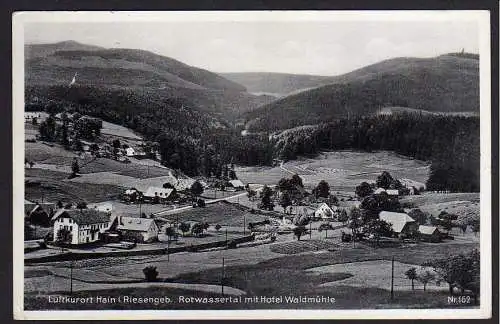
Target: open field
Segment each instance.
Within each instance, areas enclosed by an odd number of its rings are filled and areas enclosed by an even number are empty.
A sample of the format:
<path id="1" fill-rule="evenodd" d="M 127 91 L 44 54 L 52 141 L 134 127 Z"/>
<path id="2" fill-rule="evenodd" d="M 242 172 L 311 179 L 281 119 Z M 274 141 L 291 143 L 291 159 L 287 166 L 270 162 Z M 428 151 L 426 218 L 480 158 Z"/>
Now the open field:
<path id="1" fill-rule="evenodd" d="M 311 188 L 317 185 L 319 181 L 324 180 L 328 182 L 333 191 L 354 191 L 355 187 L 364 181 L 375 181 L 378 175 L 384 171 L 388 171 L 393 177 L 409 179 L 421 183 L 425 183 L 429 175 L 429 164 L 425 162 L 412 159 L 398 155 L 392 152 L 381 151 L 369 153 L 365 152 L 345 151 L 338 151 L 334 152 L 326 152 L 313 159 L 302 158 L 292 161 L 283 164 L 284 170 L 288 171 L 288 177 L 295 173 L 299 174 L 302 178 L 305 185 Z"/>
<path id="2" fill-rule="evenodd" d="M 42 201 L 56 202 L 60 200 L 64 203 L 70 202 L 87 201 L 85 202 L 108 200 L 115 198 L 124 190 L 116 185 L 102 184 L 100 185 L 88 183 L 77 183 L 64 180 L 68 174 L 55 171 L 36 169 L 26 169 L 26 180 L 38 182 L 40 185 L 25 187 L 25 198 L 32 201 Z"/>
<path id="3" fill-rule="evenodd" d="M 290 175 L 279 167 L 238 167 L 234 169 L 238 177 L 244 184 L 251 183 L 256 183 L 260 184 L 275 185 L 282 178 Z"/>
<path id="4" fill-rule="evenodd" d="M 93 286 L 92 282 L 116 282 L 114 290 L 110 288 L 105 291 L 125 292 L 127 288 L 126 282 L 143 279 L 142 270 L 146 265 L 155 265 L 160 273 L 160 279 L 169 282 L 209 284 L 214 285 L 220 284 L 221 258 L 225 257 L 226 265 L 225 271 L 227 285 L 246 292 L 248 296 L 268 296 L 291 295 L 313 296 L 320 295 L 333 297 L 337 299 L 335 307 L 344 308 L 383 308 L 392 306 L 421 307 L 433 307 L 446 306 L 446 293 L 438 291 L 422 291 L 408 292 L 409 282 L 399 275 L 412 265 L 418 268 L 420 264 L 433 258 L 440 258 L 460 253 L 465 253 L 479 246 L 471 243 L 451 244 L 427 244 L 423 243 L 403 248 L 373 248 L 360 244 L 355 248 L 344 246 L 327 250 L 288 255 L 271 252 L 273 245 L 281 245 L 277 243 L 257 246 L 206 252 L 172 254 L 169 258 L 165 255 L 118 258 L 108 258 L 78 261 L 72 271 L 79 291 Z M 69 271 L 69 263 L 47 263 L 24 268 L 31 274 L 25 287 L 28 298 L 34 298 L 37 291 L 45 293 L 67 290 Z M 387 267 L 392 256 L 397 260 L 398 288 L 395 301 L 391 303 L 386 285 Z M 277 306 L 257 304 L 251 304 L 240 308 L 268 308 Z M 321 271 L 329 270 L 329 273 L 311 274 L 311 269 L 324 266 Z M 368 280 L 370 276 L 374 276 L 369 287 L 359 287 L 364 280 Z M 302 305 L 309 308 L 332 308 L 321 304 Z M 366 293 L 361 299 L 352 292 Z M 136 293 L 140 295 L 147 292 L 137 288 Z M 189 292 L 187 296 L 196 296 L 198 292 Z M 58 274 L 44 276 L 45 271 Z M 300 241 L 306 245 L 312 242 Z"/>
<path id="5" fill-rule="evenodd" d="M 142 137 L 139 136 L 132 131 L 128 128 L 115 124 L 104 121 L 103 120 L 101 132 L 103 134 L 110 135 L 127 138 L 135 140 L 142 140 Z"/>
<path id="6" fill-rule="evenodd" d="M 267 219 L 267 216 L 252 214 L 243 209 L 238 208 L 233 205 L 221 202 L 217 203 L 211 204 L 203 208 L 193 208 L 173 216 L 167 217 L 174 220 L 178 219 L 180 222 L 185 221 L 207 222 L 210 224 L 219 224 L 223 226 L 233 226 L 243 228 L 244 222 L 247 224 L 250 222 L 263 221 Z"/>

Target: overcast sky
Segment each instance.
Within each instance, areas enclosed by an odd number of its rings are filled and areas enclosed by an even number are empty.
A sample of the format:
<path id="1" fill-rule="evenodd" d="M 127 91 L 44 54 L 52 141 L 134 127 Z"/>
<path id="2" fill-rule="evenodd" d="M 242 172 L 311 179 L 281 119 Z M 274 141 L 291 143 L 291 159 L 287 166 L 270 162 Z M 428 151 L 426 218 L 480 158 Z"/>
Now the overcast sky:
<path id="1" fill-rule="evenodd" d="M 461 21 L 414 21 L 408 22 L 370 21 L 256 22 L 243 22 L 124 22 L 102 23 L 29 23 L 25 25 L 25 43 L 49 43 L 68 40 L 111 48 L 111 47 L 144 49 L 179 60 L 187 64 L 217 72 L 279 72 L 303 74 L 338 75 L 388 58 L 405 56 L 418 57 L 431 57 L 450 52 L 457 52 L 463 48 L 468 52 L 479 53 L 478 34 L 478 23 Z"/>

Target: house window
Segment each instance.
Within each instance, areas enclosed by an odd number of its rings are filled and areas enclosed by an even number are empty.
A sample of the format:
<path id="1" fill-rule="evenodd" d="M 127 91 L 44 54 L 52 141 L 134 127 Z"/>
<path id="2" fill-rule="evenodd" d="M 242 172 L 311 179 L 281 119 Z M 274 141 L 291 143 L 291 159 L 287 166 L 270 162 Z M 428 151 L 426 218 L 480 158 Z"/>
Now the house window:
<path id="1" fill-rule="evenodd" d="M 69 227 L 69 231 L 72 231 L 72 228 L 74 227 L 70 226 Z"/>

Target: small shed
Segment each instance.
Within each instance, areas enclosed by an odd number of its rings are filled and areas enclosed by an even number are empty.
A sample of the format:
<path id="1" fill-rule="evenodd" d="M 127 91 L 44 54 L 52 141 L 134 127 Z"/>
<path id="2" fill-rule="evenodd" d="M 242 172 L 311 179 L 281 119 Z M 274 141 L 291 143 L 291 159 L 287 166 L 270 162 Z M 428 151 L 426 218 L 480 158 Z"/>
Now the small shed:
<path id="1" fill-rule="evenodd" d="M 423 241 L 434 242 L 440 242 L 441 240 L 441 234 L 438 228 L 434 226 L 420 225 L 418 229 L 420 239 Z"/>

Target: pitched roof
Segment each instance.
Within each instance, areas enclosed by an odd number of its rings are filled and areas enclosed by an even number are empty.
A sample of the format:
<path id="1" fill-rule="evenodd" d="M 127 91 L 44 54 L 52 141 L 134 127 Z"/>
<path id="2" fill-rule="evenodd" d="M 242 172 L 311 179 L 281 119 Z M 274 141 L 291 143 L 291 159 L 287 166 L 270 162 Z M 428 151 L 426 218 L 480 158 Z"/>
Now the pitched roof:
<path id="1" fill-rule="evenodd" d="M 401 213 L 385 211 L 381 211 L 379 214 L 379 218 L 384 221 L 391 224 L 394 231 L 394 232 L 399 233 L 403 230 L 404 226 L 408 223 L 415 222 L 415 220 L 406 214 L 405 213 Z"/>
<path id="2" fill-rule="evenodd" d="M 56 212 L 52 218 L 53 221 L 61 217 L 65 217 L 73 219 L 78 225 L 85 225 L 102 223 L 109 222 L 110 218 L 109 214 L 105 212 L 100 211 L 93 209 L 61 209 Z"/>
<path id="3" fill-rule="evenodd" d="M 172 188 L 167 188 L 153 187 L 149 187 L 145 193 L 144 194 L 145 197 L 154 197 L 157 195 L 161 198 L 165 198 L 169 197 L 173 190 Z"/>
<path id="4" fill-rule="evenodd" d="M 244 187 L 244 186 L 243 182 L 237 179 L 233 180 L 230 180 L 229 183 L 234 187 Z"/>
<path id="5" fill-rule="evenodd" d="M 430 235 L 434 234 L 435 231 L 439 231 L 437 227 L 433 226 L 420 225 L 418 230 L 421 234 L 425 234 Z"/>
<path id="6" fill-rule="evenodd" d="M 125 230 L 136 231 L 147 232 L 151 226 L 154 221 L 153 219 L 142 218 L 132 217 L 120 217 L 119 220 L 117 229 L 120 230 Z"/>
<path id="7" fill-rule="evenodd" d="M 374 194 L 382 194 L 380 193 L 385 192 L 387 191 L 383 188 L 377 188 L 374 192 Z"/>

